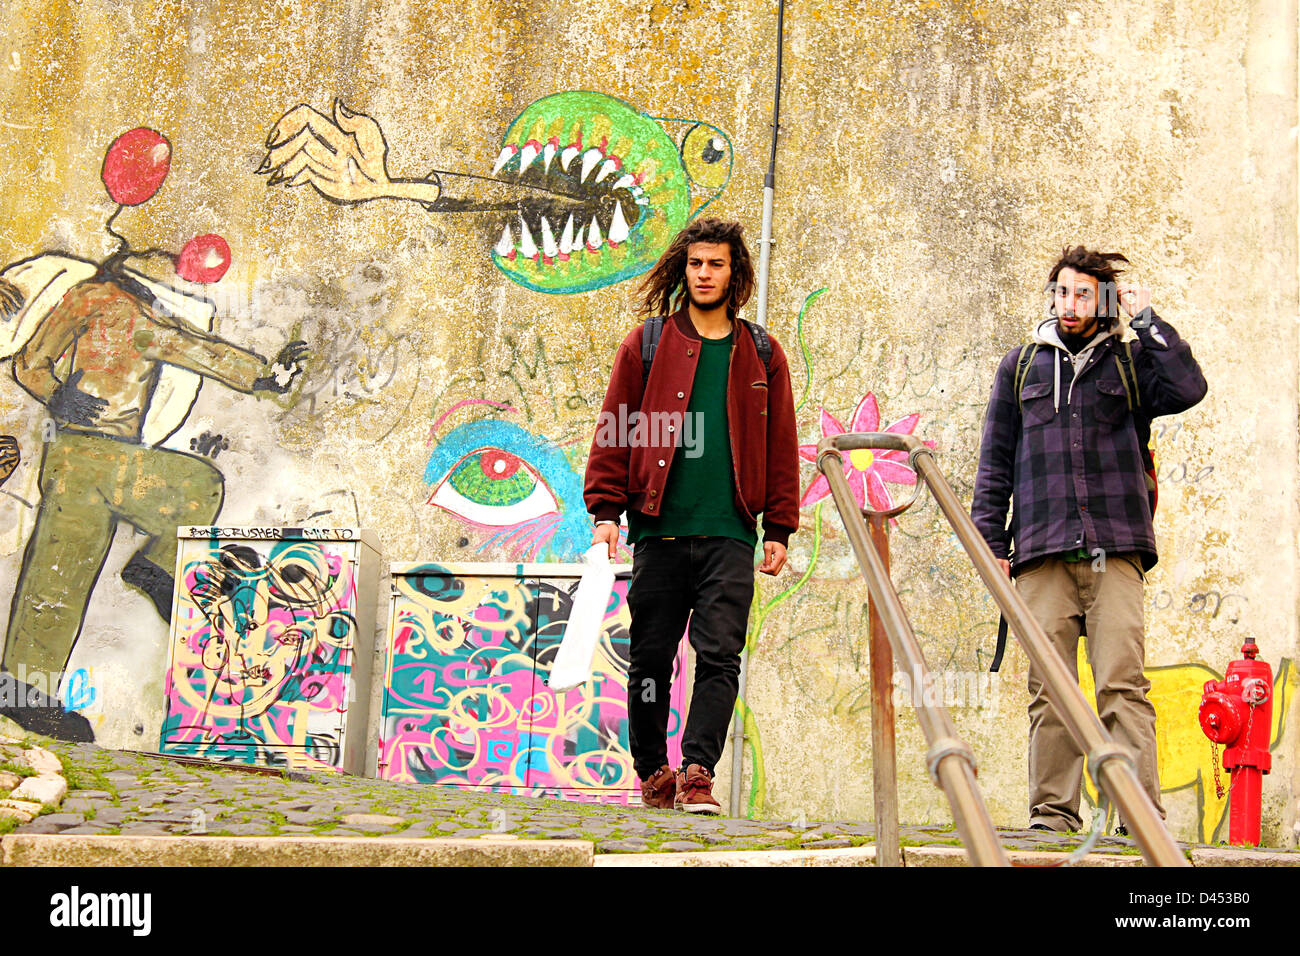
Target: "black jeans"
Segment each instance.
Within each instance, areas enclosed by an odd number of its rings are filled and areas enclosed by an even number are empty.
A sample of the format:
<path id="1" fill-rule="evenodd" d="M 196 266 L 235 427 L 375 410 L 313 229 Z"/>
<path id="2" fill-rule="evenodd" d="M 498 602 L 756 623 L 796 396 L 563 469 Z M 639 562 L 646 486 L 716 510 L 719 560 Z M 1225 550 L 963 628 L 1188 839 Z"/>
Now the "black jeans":
<path id="1" fill-rule="evenodd" d="M 629 740 L 635 770 L 641 779 L 647 779 L 667 763 L 667 733 L 673 660 L 689 618 L 689 639 L 696 655 L 694 686 L 682 746 L 684 764 L 699 764 L 711 773 L 721 756 L 738 692 L 740 662 L 754 589 L 754 547 L 740 540 L 718 537 L 682 537 L 671 539 L 644 539 L 635 545 L 628 601 L 631 614 L 628 694 Z"/>

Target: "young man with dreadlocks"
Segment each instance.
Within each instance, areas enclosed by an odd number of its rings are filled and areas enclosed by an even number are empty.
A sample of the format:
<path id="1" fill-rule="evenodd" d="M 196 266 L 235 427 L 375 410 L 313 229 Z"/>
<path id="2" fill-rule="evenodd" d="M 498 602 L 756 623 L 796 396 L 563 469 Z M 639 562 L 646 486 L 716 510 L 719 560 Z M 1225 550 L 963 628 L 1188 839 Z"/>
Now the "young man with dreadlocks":
<path id="1" fill-rule="evenodd" d="M 1077 642 L 1082 631 L 1095 681 L 1097 710 L 1109 735 L 1133 755 L 1141 784 L 1162 816 L 1156 756 L 1155 711 L 1146 696 L 1150 685 L 1144 674 L 1143 575 L 1158 561 L 1153 527 L 1154 479 L 1148 484 L 1150 419 L 1191 409 L 1207 392 L 1206 382 L 1188 344 L 1151 309 L 1149 291 L 1115 283 L 1125 256 L 1075 247 L 1064 251 L 1049 275 L 1050 317 L 1037 326 L 1031 344 L 1010 350 L 997 370 L 985 422 L 972 509 L 973 520 L 1072 675 L 1076 675 Z M 1041 674 L 1031 665 L 1029 673 L 1030 828 L 1059 831 L 1080 829 L 1080 790 L 1084 756 L 1050 702 Z M 1117 297 L 1137 338 L 1126 342 L 1115 306 Z M 1009 530 L 1006 516 L 1011 500 L 1015 505 Z"/>
<path id="2" fill-rule="evenodd" d="M 754 288 L 754 271 L 739 224 L 709 219 L 694 222 L 676 237 L 642 286 L 642 312 L 651 318 L 630 333 L 619 347 L 586 470 L 585 502 L 595 521 L 594 543 L 607 545 L 612 559 L 620 536 L 619 516 L 626 513 L 634 558 L 628 600 L 631 613 L 628 700 L 630 749 L 646 806 L 716 814 L 721 810 L 710 789 L 738 693 L 738 676 L 753 593 L 757 519 L 762 514 L 763 559 L 757 570 L 775 576 L 786 564 L 786 546 L 798 523 L 798 462 L 794 409 L 786 357 L 778 342 L 738 316 Z M 696 663 L 692 698 L 682 742 L 683 765 L 676 773 L 668 766 L 667 731 L 673 660 L 687 620 Z"/>

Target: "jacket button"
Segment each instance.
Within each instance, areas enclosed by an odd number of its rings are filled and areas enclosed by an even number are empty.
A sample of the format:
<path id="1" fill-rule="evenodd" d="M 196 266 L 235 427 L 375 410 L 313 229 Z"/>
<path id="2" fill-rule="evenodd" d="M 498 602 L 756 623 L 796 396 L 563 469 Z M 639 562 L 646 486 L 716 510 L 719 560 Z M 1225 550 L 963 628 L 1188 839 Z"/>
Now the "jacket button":
<path id="1" fill-rule="evenodd" d="M 686 353 L 688 357 L 689 357 L 693 356 L 694 352 L 693 348 L 688 348 Z"/>
<path id="2" fill-rule="evenodd" d="M 667 432 L 671 433 L 675 432 L 675 426 L 670 424 L 667 428 Z"/>
<path id="3" fill-rule="evenodd" d="M 658 462 L 658 466 L 661 467 L 665 467 L 666 462 L 662 459 L 661 458 Z"/>
<path id="4" fill-rule="evenodd" d="M 656 505 L 652 502 L 647 505 L 647 510 L 649 511 L 653 511 Z"/>
<path id="5" fill-rule="evenodd" d="M 677 394 L 677 398 L 680 399 L 684 398 L 684 392 L 680 391 Z"/>
<path id="6" fill-rule="evenodd" d="M 653 497 L 657 496 L 657 489 L 651 489 L 649 492 L 649 496 Z"/>

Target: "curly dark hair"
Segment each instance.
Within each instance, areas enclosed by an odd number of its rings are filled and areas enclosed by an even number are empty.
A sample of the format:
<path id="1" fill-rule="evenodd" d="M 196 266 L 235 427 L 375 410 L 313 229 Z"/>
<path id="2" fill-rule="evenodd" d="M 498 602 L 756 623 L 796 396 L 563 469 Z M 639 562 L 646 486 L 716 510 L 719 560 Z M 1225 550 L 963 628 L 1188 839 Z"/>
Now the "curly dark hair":
<path id="1" fill-rule="evenodd" d="M 1045 291 L 1052 292 L 1060 274 L 1067 267 L 1079 273 L 1093 277 L 1098 281 L 1099 303 L 1098 320 L 1104 325 L 1114 319 L 1117 302 L 1116 293 L 1116 282 L 1122 270 L 1114 264 L 1119 263 L 1129 264 L 1129 260 L 1120 253 L 1106 253 L 1088 249 L 1081 244 L 1072 248 L 1066 247 L 1050 272 Z M 1049 307 L 1049 313 L 1054 315 L 1054 307 Z"/>
<path id="2" fill-rule="evenodd" d="M 727 304 L 728 315 L 733 318 L 751 297 L 755 284 L 754 266 L 743 237 L 743 228 L 740 223 L 710 218 L 698 220 L 689 225 L 676 236 L 638 289 L 642 299 L 639 310 L 643 315 L 667 315 L 679 308 L 686 296 L 685 274 L 688 248 L 694 243 L 729 244 L 731 257 L 731 272 Z"/>

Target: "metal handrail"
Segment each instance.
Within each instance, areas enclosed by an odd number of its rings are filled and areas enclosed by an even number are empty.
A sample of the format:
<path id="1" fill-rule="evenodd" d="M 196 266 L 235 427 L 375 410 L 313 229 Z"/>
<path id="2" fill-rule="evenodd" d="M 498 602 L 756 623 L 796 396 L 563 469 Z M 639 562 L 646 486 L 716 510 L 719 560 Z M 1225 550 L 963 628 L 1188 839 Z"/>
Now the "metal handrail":
<path id="1" fill-rule="evenodd" d="M 874 597 L 881 603 L 894 652 L 912 664 L 901 638 L 914 638 L 889 579 L 873 584 L 867 566 L 876 557 L 872 549 L 859 547 L 858 538 L 865 540 L 865 523 L 843 476 L 841 451 L 876 449 L 903 451 L 909 455 L 909 464 L 928 487 L 1033 666 L 1042 675 L 1051 704 L 1086 755 L 1089 776 L 1118 807 L 1147 863 L 1156 866 L 1189 866 L 1141 785 L 1130 752 L 1112 741 L 1047 636 L 1017 592 L 936 463 L 930 449 L 915 436 L 892 433 L 857 433 L 825 437 L 818 445 L 818 466 L 827 477 Z M 931 748 L 930 762 L 933 774 L 936 748 L 923 707 L 916 708 Z M 831 457 L 841 466 L 828 471 L 824 462 Z M 924 668 L 918 645 L 910 651 Z M 837 492 L 836 476 L 843 495 Z"/>
<path id="2" fill-rule="evenodd" d="M 913 705 L 929 747 L 927 763 L 932 780 L 944 791 L 953 814 L 955 826 L 975 866 L 1010 866 L 1009 861 L 1000 843 L 975 779 L 976 767 L 972 749 L 960 739 L 953 721 L 942 705 L 927 703 L 928 695 L 913 695 Z M 887 570 L 869 539 L 866 524 L 848 486 L 837 441 L 847 436 L 835 436 L 823 439 L 818 448 L 817 465 L 826 477 L 876 606 L 896 660 L 909 677 L 913 688 L 929 686 L 928 670 L 921 649 Z M 835 466 L 827 467 L 827 460 L 833 458 Z"/>

